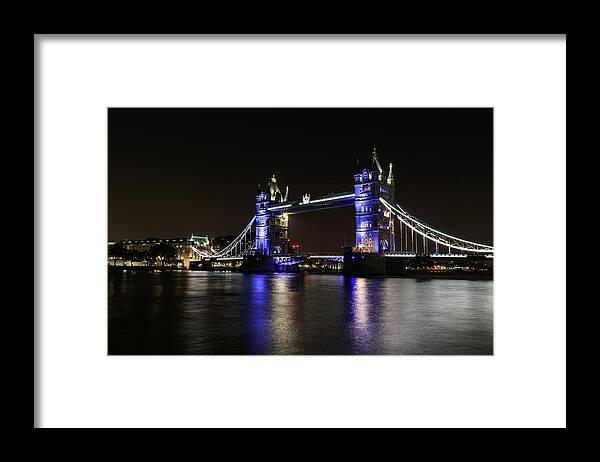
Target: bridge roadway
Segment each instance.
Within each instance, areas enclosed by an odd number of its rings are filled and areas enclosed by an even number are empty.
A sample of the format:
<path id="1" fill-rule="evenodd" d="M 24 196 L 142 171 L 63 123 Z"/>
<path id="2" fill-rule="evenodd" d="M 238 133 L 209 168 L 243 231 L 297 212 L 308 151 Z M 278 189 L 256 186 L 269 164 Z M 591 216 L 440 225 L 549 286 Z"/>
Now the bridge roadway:
<path id="1" fill-rule="evenodd" d="M 276 264 L 282 264 L 288 262 L 295 264 L 301 261 L 312 259 L 343 262 L 343 255 L 337 254 L 294 254 L 290 255 L 277 255 L 273 256 Z M 476 255 L 458 254 L 426 254 L 428 255 L 406 252 L 399 253 L 390 253 L 382 255 L 387 258 L 413 258 L 418 257 L 441 258 L 466 258 L 470 256 L 472 257 Z M 227 257 L 205 257 L 206 260 L 213 259 L 217 261 L 232 261 L 236 260 L 240 261 L 244 259 L 244 256 L 231 256 Z M 493 258 L 493 255 L 485 255 L 485 258 Z M 200 261 L 200 259 L 193 259 L 192 261 Z"/>
<path id="2" fill-rule="evenodd" d="M 291 201 L 274 205 L 268 208 L 269 211 L 273 211 L 284 212 L 288 214 L 294 214 L 318 210 L 326 208 L 330 208 L 350 206 L 354 206 L 355 195 L 353 191 L 346 191 L 348 192 L 334 193 L 305 200 L 295 201 Z"/>
<path id="3" fill-rule="evenodd" d="M 276 264 L 287 262 L 294 261 L 294 264 L 303 261 L 310 259 L 315 259 L 333 261 L 343 262 L 343 255 L 335 254 L 294 254 L 290 255 L 279 255 L 273 256 Z M 228 261 L 240 261 L 244 259 L 244 256 L 229 256 L 227 257 L 204 257 L 203 260 Z M 201 259 L 193 259 L 192 261 L 201 261 Z"/>

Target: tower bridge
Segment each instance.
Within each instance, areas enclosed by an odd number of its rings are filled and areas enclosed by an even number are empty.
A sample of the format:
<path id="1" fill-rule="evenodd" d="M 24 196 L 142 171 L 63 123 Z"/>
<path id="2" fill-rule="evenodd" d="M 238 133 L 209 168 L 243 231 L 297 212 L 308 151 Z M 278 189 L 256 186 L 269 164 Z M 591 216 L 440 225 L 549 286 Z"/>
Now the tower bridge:
<path id="1" fill-rule="evenodd" d="M 213 261 L 268 261 L 272 265 L 283 265 L 288 266 L 317 257 L 340 261 L 343 257 L 345 267 L 352 267 L 354 261 L 363 262 L 367 266 L 377 265 L 385 260 L 422 257 L 439 258 L 463 258 L 468 257 L 493 258 L 494 248 L 490 245 L 478 243 L 454 236 L 439 230 L 412 215 L 395 201 L 395 181 L 392 164 L 383 170 L 377 152 L 373 149 L 371 168 L 364 168 L 354 174 L 352 190 L 312 197 L 306 192 L 300 199 L 288 200 L 288 187 L 282 194 L 274 174 L 266 188 L 258 187 L 255 197 L 256 213 L 235 239 L 226 247 L 217 251 L 196 250 L 198 259 L 209 259 Z M 345 249 L 345 255 L 317 256 L 291 254 L 289 246 L 289 216 L 334 207 L 354 207 L 355 219 L 355 246 Z"/>

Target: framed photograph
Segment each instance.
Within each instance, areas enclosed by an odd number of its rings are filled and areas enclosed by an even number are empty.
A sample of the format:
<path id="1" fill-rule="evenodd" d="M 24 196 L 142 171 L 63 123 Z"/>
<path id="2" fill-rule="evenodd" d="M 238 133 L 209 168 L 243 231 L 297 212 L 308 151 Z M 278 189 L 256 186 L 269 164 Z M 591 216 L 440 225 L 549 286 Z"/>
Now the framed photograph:
<path id="1" fill-rule="evenodd" d="M 35 427 L 417 427 L 566 427 L 566 287 L 565 283 L 566 151 L 566 36 L 401 36 L 42 36 L 35 36 L 35 182 L 37 302 L 35 308 Z M 369 407 L 348 405 L 369 395 Z"/>

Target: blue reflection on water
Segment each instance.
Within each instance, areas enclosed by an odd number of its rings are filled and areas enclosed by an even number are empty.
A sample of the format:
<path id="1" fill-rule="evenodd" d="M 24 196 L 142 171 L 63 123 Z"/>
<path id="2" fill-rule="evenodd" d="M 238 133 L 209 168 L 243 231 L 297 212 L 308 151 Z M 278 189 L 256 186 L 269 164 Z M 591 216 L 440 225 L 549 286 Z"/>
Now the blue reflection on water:
<path id="1" fill-rule="evenodd" d="M 360 277 L 351 277 L 349 282 L 351 291 L 348 301 L 349 309 L 349 329 L 352 340 L 353 353 L 365 353 L 371 351 L 375 342 L 375 329 L 374 324 L 371 319 L 373 310 L 378 309 L 375 302 L 374 284 L 368 279 Z"/>
<path id="2" fill-rule="evenodd" d="M 249 325 L 250 329 L 249 336 L 249 345 L 251 354 L 263 354 L 267 352 L 270 341 L 269 322 L 268 286 L 269 282 L 269 276 L 262 274 L 249 274 L 251 287 L 249 301 Z"/>
<path id="3" fill-rule="evenodd" d="M 433 280 L 425 282 L 401 278 L 373 278 L 333 275 L 281 273 L 277 274 L 251 274 L 190 272 L 178 274 L 109 274 L 109 354 L 493 354 L 492 281 Z"/>

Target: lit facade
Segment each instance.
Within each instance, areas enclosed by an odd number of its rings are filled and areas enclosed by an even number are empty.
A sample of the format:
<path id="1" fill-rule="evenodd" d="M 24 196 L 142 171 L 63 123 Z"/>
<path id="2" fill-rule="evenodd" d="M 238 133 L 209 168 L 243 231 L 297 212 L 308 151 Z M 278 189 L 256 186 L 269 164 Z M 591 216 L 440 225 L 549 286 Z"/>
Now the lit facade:
<path id="1" fill-rule="evenodd" d="M 155 246 L 159 244 L 168 244 L 172 246 L 175 252 L 175 260 L 181 262 L 185 267 L 189 267 L 189 261 L 196 258 L 193 248 L 210 250 L 210 241 L 208 236 L 199 236 L 193 235 L 190 237 L 183 237 L 163 239 L 157 238 L 152 238 L 137 240 L 123 240 L 119 242 L 126 251 L 135 251 L 143 254 L 148 252 Z M 111 242 L 108 246 L 116 244 L 116 242 Z"/>
<path id="2" fill-rule="evenodd" d="M 391 163 L 387 175 L 380 166 L 375 150 L 371 169 L 365 168 L 360 172 L 354 175 L 355 232 L 355 245 L 357 251 L 371 253 L 386 253 L 395 251 L 395 238 L 393 217 L 382 205 L 379 198 L 383 198 L 394 204 L 395 196 L 395 180 L 393 176 Z"/>
<path id="3" fill-rule="evenodd" d="M 269 184 L 269 191 L 264 191 L 259 187 L 256 197 L 256 216 L 255 233 L 256 249 L 263 255 L 271 256 L 269 255 L 287 254 L 289 250 L 288 225 L 288 215 L 283 211 L 279 211 L 269 210 L 271 204 L 276 202 L 279 197 L 280 203 L 287 199 L 287 187 L 285 195 L 282 195 L 277 186 L 275 177 L 274 175 Z"/>

